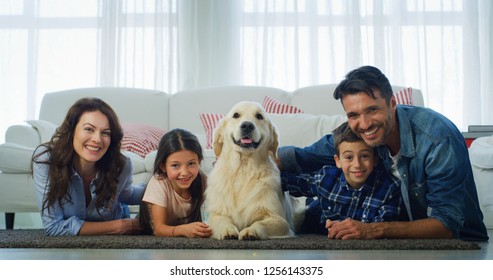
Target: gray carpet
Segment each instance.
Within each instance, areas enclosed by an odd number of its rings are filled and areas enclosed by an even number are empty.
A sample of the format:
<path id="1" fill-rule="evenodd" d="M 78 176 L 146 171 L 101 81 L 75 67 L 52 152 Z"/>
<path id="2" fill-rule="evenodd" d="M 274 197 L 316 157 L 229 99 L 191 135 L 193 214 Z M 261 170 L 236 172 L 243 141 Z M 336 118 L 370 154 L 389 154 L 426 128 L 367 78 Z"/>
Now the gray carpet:
<path id="1" fill-rule="evenodd" d="M 51 237 L 45 236 L 43 230 L 0 230 L 0 248 L 79 248 L 102 249 L 250 249 L 295 250 L 476 250 L 481 248 L 478 243 L 455 240 L 349 240 L 345 241 L 339 240 L 331 240 L 322 235 L 299 235 L 293 238 L 251 241 L 205 239 L 169 238 L 139 235 L 123 235 L 60 237 Z"/>

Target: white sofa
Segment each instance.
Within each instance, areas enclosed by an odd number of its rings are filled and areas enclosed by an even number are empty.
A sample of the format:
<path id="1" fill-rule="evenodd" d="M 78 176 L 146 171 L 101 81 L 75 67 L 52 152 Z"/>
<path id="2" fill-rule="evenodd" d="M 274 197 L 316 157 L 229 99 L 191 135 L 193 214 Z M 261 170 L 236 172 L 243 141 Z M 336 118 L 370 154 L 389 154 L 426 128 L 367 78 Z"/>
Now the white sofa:
<path id="1" fill-rule="evenodd" d="M 121 123 L 141 123 L 168 130 L 175 128 L 184 128 L 196 134 L 205 149 L 206 139 L 205 131 L 199 116 L 200 113 L 227 113 L 235 103 L 245 100 L 256 101 L 262 104 L 265 97 L 269 96 L 282 103 L 293 105 L 305 112 L 301 114 L 269 114 L 278 129 L 281 146 L 286 145 L 307 146 L 331 131 L 346 118 L 339 100 L 334 100 L 332 94 L 337 84 L 329 84 L 302 88 L 290 92 L 270 87 L 232 86 L 181 91 L 175 94 L 169 94 L 159 91 L 129 88 L 85 88 L 49 93 L 43 98 L 38 119 L 10 126 L 5 135 L 5 143 L 0 145 L 0 212 L 6 213 L 6 226 L 12 229 L 14 213 L 38 211 L 34 192 L 33 182 L 29 174 L 31 156 L 35 147 L 41 143 L 49 140 L 56 126 L 61 123 L 69 107 L 79 98 L 91 96 L 99 97 L 109 103 L 117 113 Z M 134 168 L 134 182 L 145 182 L 151 175 L 155 152 L 151 152 L 144 158 L 129 152 L 125 152 L 132 160 Z M 204 160 L 201 168 L 206 172 L 210 171 L 215 157 L 212 150 L 204 149 Z M 413 101 L 415 105 L 424 106 L 421 90 L 413 89 Z M 394 92 L 403 88 L 395 85 Z M 493 226 L 493 222 L 488 222 L 489 226 Z"/>

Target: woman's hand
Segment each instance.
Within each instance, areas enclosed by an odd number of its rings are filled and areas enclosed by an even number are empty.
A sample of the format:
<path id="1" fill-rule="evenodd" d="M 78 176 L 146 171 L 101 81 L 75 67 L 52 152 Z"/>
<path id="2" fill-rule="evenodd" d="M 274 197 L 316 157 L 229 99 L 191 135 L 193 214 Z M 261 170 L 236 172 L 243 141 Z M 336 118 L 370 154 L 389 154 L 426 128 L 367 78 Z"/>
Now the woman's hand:
<path id="1" fill-rule="evenodd" d="M 128 218 L 119 220 L 121 222 L 120 229 L 120 234 L 137 234 L 141 233 L 141 229 L 139 224 L 139 220 L 134 218 Z"/>

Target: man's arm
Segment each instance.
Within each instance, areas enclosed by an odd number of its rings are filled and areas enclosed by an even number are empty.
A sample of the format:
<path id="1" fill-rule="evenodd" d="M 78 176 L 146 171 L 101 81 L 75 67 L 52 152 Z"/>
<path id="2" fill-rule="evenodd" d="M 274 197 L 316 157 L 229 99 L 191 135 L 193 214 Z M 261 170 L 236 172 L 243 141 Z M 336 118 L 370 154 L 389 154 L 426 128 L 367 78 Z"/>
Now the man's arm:
<path id="1" fill-rule="evenodd" d="M 283 191 L 287 191 L 293 196 L 297 197 L 304 196 L 309 197 L 313 197 L 319 195 L 317 190 L 319 186 L 318 183 L 320 181 L 315 179 L 315 174 L 300 174 L 296 175 L 288 172 L 282 171 L 281 174 L 281 183 Z"/>
<path id="2" fill-rule="evenodd" d="M 365 223 L 349 219 L 342 221 L 327 221 L 326 226 L 329 232 L 328 237 L 332 239 L 378 239 L 382 238 L 395 239 L 449 239 L 453 238 L 453 234 L 439 220 L 432 218 L 423 219 L 409 222 L 387 222 Z"/>
<path id="3" fill-rule="evenodd" d="M 329 134 L 324 136 L 316 142 L 308 147 L 302 148 L 291 146 L 280 147 L 277 154 L 276 163 L 281 170 L 296 173 L 308 173 L 316 171 L 320 169 L 325 165 L 330 165 L 335 166 L 335 162 L 333 156 L 335 153 L 332 134 Z"/>

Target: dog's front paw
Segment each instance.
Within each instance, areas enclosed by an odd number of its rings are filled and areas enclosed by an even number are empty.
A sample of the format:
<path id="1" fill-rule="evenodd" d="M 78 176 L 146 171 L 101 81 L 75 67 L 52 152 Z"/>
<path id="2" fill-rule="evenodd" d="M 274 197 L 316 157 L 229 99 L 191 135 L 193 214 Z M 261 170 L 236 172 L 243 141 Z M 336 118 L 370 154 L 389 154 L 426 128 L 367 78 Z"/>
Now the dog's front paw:
<path id="1" fill-rule="evenodd" d="M 251 226 L 242 230 L 239 234 L 239 239 L 242 240 L 256 240 L 267 239 L 267 237 L 265 233 L 257 228 Z"/>
<path id="2" fill-rule="evenodd" d="M 239 233 L 239 231 L 236 226 L 235 226 L 231 224 L 217 231 L 214 231 L 213 237 L 220 240 L 227 239 L 238 239 Z"/>

